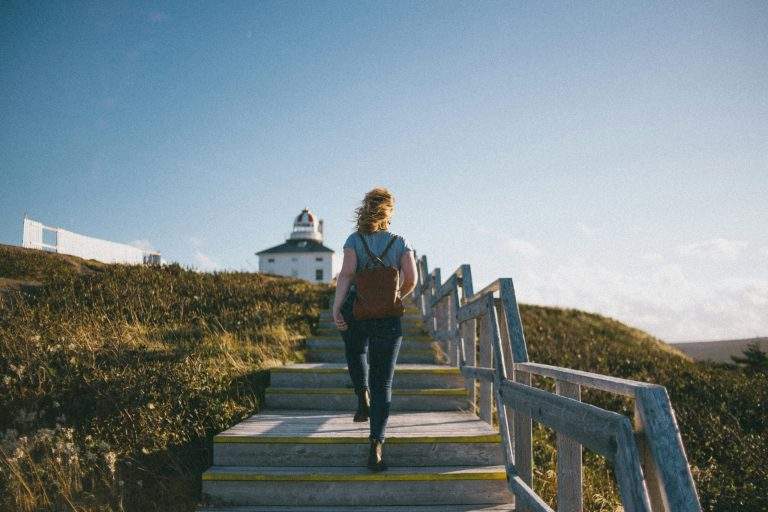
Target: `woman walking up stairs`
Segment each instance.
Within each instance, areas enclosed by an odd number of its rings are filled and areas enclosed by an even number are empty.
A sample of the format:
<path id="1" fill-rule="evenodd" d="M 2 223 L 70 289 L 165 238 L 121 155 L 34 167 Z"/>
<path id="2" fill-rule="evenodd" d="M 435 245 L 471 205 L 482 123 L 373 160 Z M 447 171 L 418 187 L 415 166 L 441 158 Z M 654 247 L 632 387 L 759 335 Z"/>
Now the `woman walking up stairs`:
<path id="1" fill-rule="evenodd" d="M 423 331 L 419 311 L 410 299 L 400 302 L 402 315 L 355 321 L 349 275 L 378 255 L 385 264 L 399 264 L 403 276 L 399 286 L 406 296 L 413 286 L 412 252 L 406 241 L 378 228 L 371 233 L 350 235 L 345 244 L 345 257 L 333 307 L 321 313 L 319 332 L 307 341 L 306 362 L 272 368 L 262 411 L 214 438 L 214 464 L 203 476 L 203 496 L 208 510 L 222 512 L 473 512 L 512 512 L 514 499 L 508 488 L 499 433 L 476 415 L 459 368 L 448 365 L 443 349 Z M 373 189 L 358 210 L 359 218 L 380 219 L 376 227 L 388 226 L 391 212 L 385 190 Z M 386 463 L 382 446 L 387 439 Z"/>
<path id="2" fill-rule="evenodd" d="M 367 465 L 371 470 L 382 471 L 388 467 L 383 459 L 383 446 L 392 396 L 392 384 L 396 362 L 403 338 L 401 315 L 403 311 L 402 297 L 407 295 L 414 289 L 417 269 L 412 249 L 404 238 L 388 231 L 394 207 L 394 199 L 387 189 L 377 188 L 367 193 L 357 212 L 357 230 L 348 236 L 344 244 L 344 259 L 338 276 L 332 314 L 336 326 L 342 334 L 350 377 L 358 400 L 354 421 L 361 422 L 370 419 L 370 446 Z M 392 269 L 396 271 L 381 275 L 384 280 L 394 278 L 391 296 L 384 296 L 389 290 L 378 283 L 369 290 L 358 292 L 358 281 L 364 280 L 363 272 L 377 263 L 381 269 Z M 354 313 L 356 300 L 366 305 L 378 302 L 382 306 L 369 318 L 358 319 Z"/>

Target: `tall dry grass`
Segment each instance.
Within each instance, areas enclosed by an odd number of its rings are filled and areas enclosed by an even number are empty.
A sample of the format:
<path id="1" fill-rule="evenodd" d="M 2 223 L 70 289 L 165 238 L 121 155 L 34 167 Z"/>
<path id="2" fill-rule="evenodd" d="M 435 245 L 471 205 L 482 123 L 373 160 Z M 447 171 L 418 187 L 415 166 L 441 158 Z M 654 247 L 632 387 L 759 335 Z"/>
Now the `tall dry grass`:
<path id="1" fill-rule="evenodd" d="M 238 272 L 202 274 L 176 266 L 156 268 L 93 264 L 58 256 L 0 247 L 0 277 L 22 282 L 42 283 L 0 293 L 0 511 L 74 510 L 83 511 L 111 510 L 171 511 L 194 510 L 199 497 L 201 472 L 211 464 L 211 436 L 260 410 L 269 367 L 300 358 L 299 343 L 310 332 L 332 289 L 324 285 L 312 285 L 293 279 Z"/>

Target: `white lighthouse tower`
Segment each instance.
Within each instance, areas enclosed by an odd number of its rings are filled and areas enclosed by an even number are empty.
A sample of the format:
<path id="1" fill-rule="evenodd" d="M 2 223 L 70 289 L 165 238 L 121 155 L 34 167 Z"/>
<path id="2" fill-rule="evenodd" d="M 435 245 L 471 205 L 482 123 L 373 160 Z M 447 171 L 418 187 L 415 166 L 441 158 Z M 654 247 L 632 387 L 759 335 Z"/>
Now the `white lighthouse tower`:
<path id="1" fill-rule="evenodd" d="M 308 208 L 304 208 L 294 221 L 292 231 L 289 238 L 284 243 L 255 253 L 259 259 L 259 272 L 294 277 L 317 283 L 330 283 L 332 278 L 332 258 L 335 251 L 323 245 L 323 221 L 318 219 Z"/>

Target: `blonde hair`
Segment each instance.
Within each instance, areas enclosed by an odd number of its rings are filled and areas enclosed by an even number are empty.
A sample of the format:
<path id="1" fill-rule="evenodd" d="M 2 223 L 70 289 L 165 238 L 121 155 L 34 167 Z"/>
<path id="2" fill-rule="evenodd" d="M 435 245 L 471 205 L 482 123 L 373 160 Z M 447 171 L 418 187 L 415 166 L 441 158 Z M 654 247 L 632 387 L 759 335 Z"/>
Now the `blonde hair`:
<path id="1" fill-rule="evenodd" d="M 356 228 L 361 232 L 367 234 L 380 230 L 388 228 L 394 207 L 394 197 L 388 189 L 384 187 L 375 187 L 366 194 L 361 205 L 355 209 L 356 217 Z"/>

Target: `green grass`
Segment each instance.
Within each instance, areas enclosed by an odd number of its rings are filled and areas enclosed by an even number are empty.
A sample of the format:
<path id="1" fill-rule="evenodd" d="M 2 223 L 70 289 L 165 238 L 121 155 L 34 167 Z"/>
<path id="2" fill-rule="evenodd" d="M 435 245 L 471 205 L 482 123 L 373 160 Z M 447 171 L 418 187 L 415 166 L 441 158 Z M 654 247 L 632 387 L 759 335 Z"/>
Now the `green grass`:
<path id="1" fill-rule="evenodd" d="M 103 510 L 170 511 L 193 510 L 199 498 L 201 472 L 211 465 L 211 437 L 259 410 L 268 381 L 268 367 L 301 358 L 296 342 L 316 326 L 318 315 L 332 289 L 326 285 L 311 285 L 295 279 L 236 272 L 201 274 L 174 265 L 160 268 L 101 264 L 0 245 L 0 276 L 7 283 L 25 283 L 0 294 L 0 411 L 0 511 L 61 510 Z"/>

